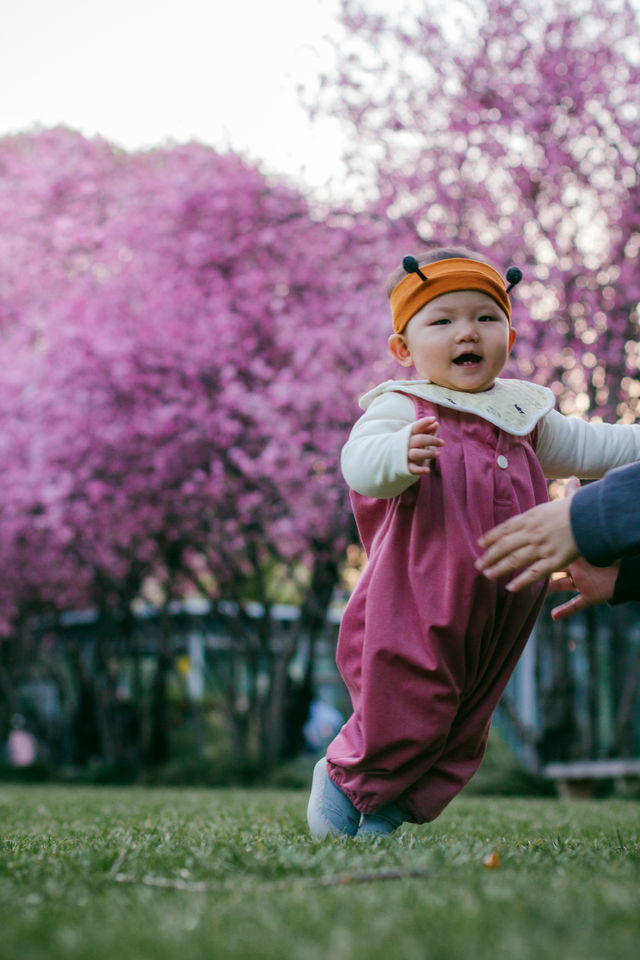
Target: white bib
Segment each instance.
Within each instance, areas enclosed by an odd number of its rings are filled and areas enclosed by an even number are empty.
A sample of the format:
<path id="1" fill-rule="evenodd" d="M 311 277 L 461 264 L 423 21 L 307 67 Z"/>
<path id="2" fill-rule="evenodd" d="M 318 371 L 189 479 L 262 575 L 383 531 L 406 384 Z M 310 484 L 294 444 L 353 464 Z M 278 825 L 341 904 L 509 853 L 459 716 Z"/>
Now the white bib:
<path id="1" fill-rule="evenodd" d="M 413 395 L 439 405 L 475 414 L 488 421 L 508 433 L 517 436 L 526 436 L 532 431 L 538 421 L 554 407 L 555 399 L 551 389 L 528 382 L 514 379 L 496 379 L 494 385 L 489 390 L 473 393 L 447 389 L 424 380 L 388 380 L 366 393 L 359 401 L 360 408 L 366 409 L 375 398 L 381 394 L 394 391 Z"/>

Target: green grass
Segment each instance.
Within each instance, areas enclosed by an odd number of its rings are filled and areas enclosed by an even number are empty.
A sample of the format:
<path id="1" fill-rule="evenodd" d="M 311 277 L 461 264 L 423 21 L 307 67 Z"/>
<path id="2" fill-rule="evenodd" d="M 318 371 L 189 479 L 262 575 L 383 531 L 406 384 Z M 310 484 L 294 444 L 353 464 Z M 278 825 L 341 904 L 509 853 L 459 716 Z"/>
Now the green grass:
<path id="1" fill-rule="evenodd" d="M 409 958 L 443 960 L 636 959 L 640 949 L 640 808 L 636 802 L 461 797 L 432 826 L 404 826 L 392 840 L 317 842 L 307 836 L 304 816 L 306 797 L 302 792 L 26 786 L 0 787 L 0 956 L 5 960 L 97 960 L 223 958 L 330 960 Z M 495 849 L 499 853 L 500 867 L 487 870 L 482 860 Z"/>

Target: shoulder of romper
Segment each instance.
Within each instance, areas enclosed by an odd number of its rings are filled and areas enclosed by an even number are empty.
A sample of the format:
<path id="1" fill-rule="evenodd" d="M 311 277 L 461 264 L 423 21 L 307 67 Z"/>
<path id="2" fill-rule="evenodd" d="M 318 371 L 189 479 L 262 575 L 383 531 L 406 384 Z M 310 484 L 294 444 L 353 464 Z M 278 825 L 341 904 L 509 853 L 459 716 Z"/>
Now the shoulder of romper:
<path id="1" fill-rule="evenodd" d="M 474 414 L 490 422 L 506 432 L 516 436 L 527 436 L 541 419 L 555 407 L 555 397 L 551 390 L 543 386 L 522 380 L 497 378 L 491 389 L 477 393 L 450 390 L 423 380 L 388 380 L 367 392 L 359 401 L 361 407 L 366 410 L 377 398 L 389 393 L 414 396 L 451 409 Z"/>

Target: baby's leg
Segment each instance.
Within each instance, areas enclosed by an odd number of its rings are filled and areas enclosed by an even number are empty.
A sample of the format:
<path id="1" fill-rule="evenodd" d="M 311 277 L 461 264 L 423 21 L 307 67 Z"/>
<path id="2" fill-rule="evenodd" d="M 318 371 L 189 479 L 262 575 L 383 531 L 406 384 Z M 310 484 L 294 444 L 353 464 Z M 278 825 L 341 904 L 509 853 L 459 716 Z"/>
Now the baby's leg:
<path id="1" fill-rule="evenodd" d="M 503 599 L 499 617 L 488 642 L 477 644 L 482 653 L 475 684 L 462 700 L 442 750 L 436 760 L 406 792 L 402 798 L 415 822 L 420 823 L 434 820 L 475 774 L 483 759 L 493 713 L 496 708 L 532 628 L 544 595 L 541 589 L 536 602 L 519 595 Z"/>
<path id="2" fill-rule="evenodd" d="M 308 803 L 307 818 L 312 836 L 324 837 L 331 833 L 351 837 L 355 835 L 360 821 L 360 813 L 348 798 L 333 781 L 329 778 L 326 767 L 326 758 L 322 758 L 316 765 L 314 769 L 311 792 Z"/>
<path id="3" fill-rule="evenodd" d="M 427 691 L 423 697 L 410 697 L 406 692 L 408 688 L 399 683 L 398 687 L 404 694 L 396 698 L 393 694 L 393 685 L 378 691 L 377 710 L 370 711 L 362 724 L 358 713 L 354 713 L 328 748 L 327 757 L 331 779 L 364 815 L 375 815 L 383 808 L 397 804 L 439 759 L 448 739 L 459 705 L 453 691 L 442 690 L 443 683 L 432 698 Z"/>
<path id="4" fill-rule="evenodd" d="M 484 756 L 491 719 L 484 716 L 474 718 L 462 717 L 452 728 L 449 739 L 439 758 L 427 772 L 404 795 L 402 802 L 410 812 L 411 818 L 418 823 L 429 822 L 437 818 L 443 810 L 460 792 L 476 772 Z"/>

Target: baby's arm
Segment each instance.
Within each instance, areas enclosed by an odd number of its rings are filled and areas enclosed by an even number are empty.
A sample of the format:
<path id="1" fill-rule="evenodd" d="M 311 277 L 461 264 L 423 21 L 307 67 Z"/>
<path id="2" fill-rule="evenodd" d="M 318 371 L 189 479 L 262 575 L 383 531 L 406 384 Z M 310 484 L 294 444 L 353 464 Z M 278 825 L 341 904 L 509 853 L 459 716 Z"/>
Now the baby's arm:
<path id="1" fill-rule="evenodd" d="M 415 421 L 415 406 L 409 397 L 398 393 L 388 392 L 377 397 L 354 426 L 347 442 L 342 451 L 341 462 L 344 477 L 351 488 L 366 497 L 391 498 L 403 493 L 420 475 L 429 471 L 429 461 L 438 455 L 438 448 L 444 443 L 437 435 L 437 421 L 432 416 Z"/>
<path id="2" fill-rule="evenodd" d="M 601 477 L 611 468 L 635 461 L 640 459 L 640 425 L 624 425 L 601 423 L 593 423 L 572 417 L 566 417 L 553 410 L 541 419 L 536 452 L 547 478 L 565 478 L 572 474 L 582 479 L 595 479 Z"/>

